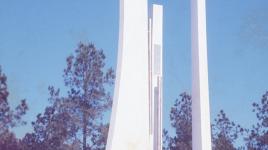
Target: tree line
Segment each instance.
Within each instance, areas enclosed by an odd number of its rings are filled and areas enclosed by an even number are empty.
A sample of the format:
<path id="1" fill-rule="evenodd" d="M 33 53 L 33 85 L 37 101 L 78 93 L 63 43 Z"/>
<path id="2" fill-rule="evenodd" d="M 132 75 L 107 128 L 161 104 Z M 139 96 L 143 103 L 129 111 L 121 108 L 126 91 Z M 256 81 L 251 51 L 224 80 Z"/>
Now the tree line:
<path id="1" fill-rule="evenodd" d="M 20 105 L 18 105 L 13 111 L 10 107 L 8 100 L 7 78 L 0 68 L 0 150 L 77 150 L 81 149 L 86 150 L 101 150 L 105 148 L 109 125 L 102 120 L 103 114 L 111 107 L 112 101 L 108 88 L 113 85 L 115 76 L 113 68 L 107 68 L 105 65 L 105 55 L 102 49 L 98 49 L 92 44 L 87 44 L 79 43 L 77 48 L 74 52 L 74 54 L 66 58 L 66 67 L 63 72 L 63 80 L 68 90 L 66 96 L 61 96 L 60 89 L 53 86 L 49 86 L 48 89 L 50 95 L 48 99 L 49 103 L 44 112 L 37 115 L 35 121 L 31 123 L 33 129 L 33 133 L 28 133 L 21 139 L 17 139 L 10 129 L 16 126 L 23 125 L 26 123 L 20 118 L 27 112 L 28 108 L 26 100 L 22 100 Z"/>
<path id="2" fill-rule="evenodd" d="M 45 108 L 44 112 L 38 114 L 35 121 L 31 122 L 33 132 L 27 133 L 23 138 L 18 139 L 11 129 L 15 127 L 24 125 L 27 123 L 21 118 L 26 114 L 29 109 L 26 99 L 21 100 L 20 104 L 13 109 L 9 106 L 9 94 L 7 81 L 7 77 L 0 68 L 0 150 L 97 150 L 104 150 L 106 143 L 109 126 L 102 118 L 105 112 L 111 109 L 112 101 L 111 95 L 109 90 L 114 83 L 115 74 L 113 68 L 107 68 L 105 61 L 105 55 L 102 49 L 98 49 L 92 44 L 79 43 L 73 54 L 66 58 L 66 66 L 63 72 L 63 80 L 67 89 L 67 93 L 61 93 L 59 88 L 52 85 L 48 87 L 49 95 L 48 101 L 49 105 Z M 262 97 L 260 102 L 254 102 L 252 106 L 252 110 L 256 115 L 258 122 L 252 125 L 252 128 L 247 129 L 236 123 L 230 120 L 224 111 L 220 110 L 218 115 L 213 121 L 211 126 L 212 132 L 212 140 L 213 150 L 247 150 L 268 150 L 268 91 Z M 190 94 L 184 92 L 176 99 L 174 104 L 170 110 L 170 119 L 171 127 L 175 130 L 175 134 L 170 134 L 167 130 L 163 129 L 163 150 L 192 150 L 192 126 L 191 105 L 192 103 Z M 236 146 L 237 139 L 243 139 L 244 146 Z"/>
<path id="3" fill-rule="evenodd" d="M 250 129 L 245 128 L 238 124 L 233 121 L 231 121 L 223 110 L 220 110 L 216 118 L 212 122 L 211 126 L 212 134 L 212 149 L 215 150 L 268 150 L 268 91 L 262 95 L 261 102 L 254 102 L 252 105 L 252 112 L 255 113 L 258 121 L 252 125 Z M 163 150 L 192 150 L 192 114 L 191 116 L 192 106 L 191 108 L 192 100 L 190 94 L 184 93 L 180 94 L 179 98 L 175 100 L 175 104 L 171 108 L 169 116 L 172 128 L 175 130 L 175 135 L 171 136 L 168 131 L 164 129 L 163 134 Z M 238 140 L 244 145 L 237 146 Z"/>

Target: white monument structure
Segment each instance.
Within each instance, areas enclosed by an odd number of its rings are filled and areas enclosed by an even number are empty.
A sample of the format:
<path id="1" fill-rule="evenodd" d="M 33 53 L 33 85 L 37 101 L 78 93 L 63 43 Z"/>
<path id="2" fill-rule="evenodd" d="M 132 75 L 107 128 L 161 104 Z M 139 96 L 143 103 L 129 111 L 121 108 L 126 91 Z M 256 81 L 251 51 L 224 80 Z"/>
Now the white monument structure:
<path id="1" fill-rule="evenodd" d="M 162 80 L 163 74 L 162 72 L 163 68 L 162 63 L 163 41 L 163 7 L 160 5 L 153 5 L 152 14 L 151 18 L 149 20 L 149 71 L 150 75 L 149 82 L 149 89 L 150 97 L 149 101 L 150 101 L 149 105 L 150 109 L 149 113 L 150 115 L 150 134 L 151 144 L 150 142 L 151 147 L 150 150 L 162 150 L 162 98 L 163 100 L 162 96 L 163 78 Z"/>
<path id="2" fill-rule="evenodd" d="M 147 0 L 120 0 L 120 15 L 119 42 L 118 57 L 114 98 L 111 118 L 106 150 L 162 150 L 162 6 L 158 5 L 153 6 L 152 20 L 148 18 L 148 8 Z"/>
<path id="3" fill-rule="evenodd" d="M 163 7 L 160 5 L 153 5 L 152 16 L 148 19 L 148 4 L 147 0 L 120 0 L 120 12 L 118 56 L 114 97 L 106 150 L 162 150 L 162 101 L 163 85 L 162 72 L 163 68 L 162 64 L 163 34 Z M 192 119 L 193 150 L 211 150 L 210 112 L 209 107 L 208 77 L 207 58 L 206 25 L 205 0 L 191 0 L 192 52 L 192 109 L 193 121 Z"/>
<path id="4" fill-rule="evenodd" d="M 207 48 L 206 25 L 206 13 L 205 0 L 191 0 L 191 17 L 192 51 L 192 146 L 193 150 L 211 150 L 211 135 L 210 120 L 209 97 L 208 77 L 207 54 Z"/>

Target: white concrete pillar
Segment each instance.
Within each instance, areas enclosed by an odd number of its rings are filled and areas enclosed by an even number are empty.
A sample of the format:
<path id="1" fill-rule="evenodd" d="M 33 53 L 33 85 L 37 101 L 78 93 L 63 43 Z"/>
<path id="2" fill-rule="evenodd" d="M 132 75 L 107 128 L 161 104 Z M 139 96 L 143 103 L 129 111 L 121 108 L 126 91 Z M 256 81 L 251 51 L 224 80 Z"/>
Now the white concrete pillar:
<path id="1" fill-rule="evenodd" d="M 153 118 L 152 116 L 153 122 L 152 121 L 153 127 L 153 141 L 152 139 L 153 145 L 152 150 L 162 150 L 162 119 L 163 93 L 162 95 L 163 85 L 163 62 L 163 30 L 163 6 L 154 4 L 153 6 L 152 17 L 152 26 L 151 43 L 152 67 L 152 110 Z"/>
<path id="2" fill-rule="evenodd" d="M 209 96 L 208 76 L 207 49 L 206 25 L 206 7 L 205 0 L 191 0 L 191 11 L 192 47 L 192 140 L 193 150 L 211 150 L 211 134 L 210 119 Z"/>
<path id="3" fill-rule="evenodd" d="M 148 15 L 147 0 L 120 0 L 120 16 L 119 39 L 118 56 L 117 60 L 116 77 L 114 96 L 113 100 L 112 113 L 106 150 L 149 150 L 150 137 L 149 136 L 149 93 L 148 52 Z"/>

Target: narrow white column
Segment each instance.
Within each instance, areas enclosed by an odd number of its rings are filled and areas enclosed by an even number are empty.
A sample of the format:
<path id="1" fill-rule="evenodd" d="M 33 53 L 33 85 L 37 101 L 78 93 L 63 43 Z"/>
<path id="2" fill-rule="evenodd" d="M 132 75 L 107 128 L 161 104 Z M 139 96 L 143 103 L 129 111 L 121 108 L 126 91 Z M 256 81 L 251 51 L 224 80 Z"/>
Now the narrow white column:
<path id="1" fill-rule="evenodd" d="M 110 125 L 106 150 L 149 150 L 149 145 L 150 141 L 149 134 L 149 91 L 148 46 L 148 15 L 147 0 L 120 0 L 120 16 L 119 39 L 119 43 L 116 73 L 116 80 Z"/>
<path id="2" fill-rule="evenodd" d="M 163 68 L 162 64 L 163 60 L 162 58 L 163 48 L 163 6 L 154 4 L 153 6 L 152 17 L 152 28 L 151 33 L 152 31 L 151 37 L 152 61 L 152 110 L 153 118 L 152 116 L 153 122 L 153 141 L 152 139 L 153 145 L 152 150 L 162 150 L 162 107 L 163 101 L 162 103 L 163 96 L 162 98 L 163 73 L 162 68 Z"/>
<path id="3" fill-rule="evenodd" d="M 205 0 L 191 0 L 191 12 L 192 46 L 192 140 L 193 150 L 211 150 L 211 134 L 210 119 L 209 96 L 208 76 L 207 55 L 207 48 L 206 25 L 206 11 Z"/>

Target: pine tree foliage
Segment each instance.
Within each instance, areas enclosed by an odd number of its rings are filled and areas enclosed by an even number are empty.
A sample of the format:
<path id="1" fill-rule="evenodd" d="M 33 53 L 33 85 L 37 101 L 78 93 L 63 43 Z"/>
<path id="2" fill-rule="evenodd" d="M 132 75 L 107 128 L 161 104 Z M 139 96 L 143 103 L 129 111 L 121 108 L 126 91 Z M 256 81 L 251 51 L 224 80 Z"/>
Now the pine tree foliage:
<path id="1" fill-rule="evenodd" d="M 249 134 L 248 137 L 245 138 L 247 147 L 250 150 L 267 150 L 268 148 L 268 90 L 262 97 L 260 102 L 259 103 L 255 102 L 251 105 L 253 105 L 253 111 L 256 115 L 258 122 L 254 125 L 253 125 L 251 130 L 249 130 Z"/>

